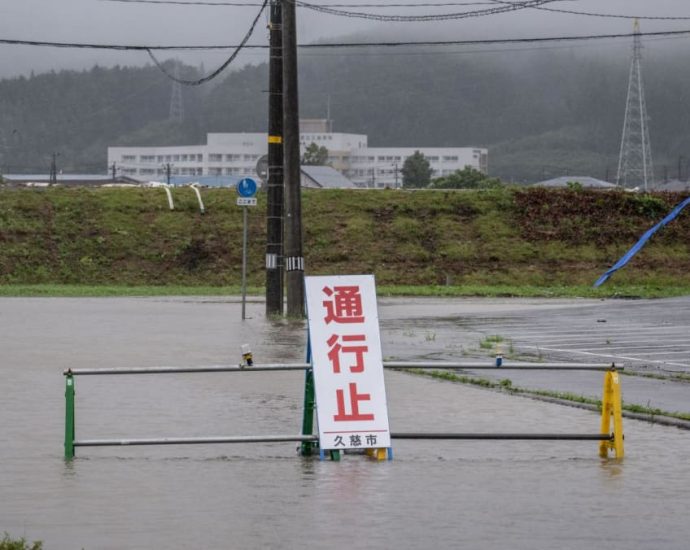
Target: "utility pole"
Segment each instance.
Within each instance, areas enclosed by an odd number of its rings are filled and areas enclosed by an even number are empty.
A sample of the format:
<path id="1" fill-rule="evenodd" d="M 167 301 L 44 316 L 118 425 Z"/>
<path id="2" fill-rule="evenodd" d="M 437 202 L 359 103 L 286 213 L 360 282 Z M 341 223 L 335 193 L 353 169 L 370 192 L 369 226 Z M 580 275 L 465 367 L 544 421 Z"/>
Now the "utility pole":
<path id="1" fill-rule="evenodd" d="M 304 260 L 302 248 L 302 227 L 301 204 L 299 116 L 298 101 L 297 53 L 295 4 L 293 0 L 281 0 L 283 4 L 282 9 L 283 22 L 282 29 L 283 63 L 284 155 L 284 172 L 286 196 L 285 207 L 285 245 L 287 305 L 287 316 L 292 317 L 304 317 Z"/>
<path id="2" fill-rule="evenodd" d="M 111 177 L 113 181 L 114 182 L 116 178 L 116 164 L 114 161 L 111 168 Z"/>
<path id="3" fill-rule="evenodd" d="M 282 40 L 282 0 L 272 0 L 270 7 L 269 37 L 270 43 L 269 72 L 269 111 L 268 136 L 267 216 L 266 273 L 266 315 L 283 315 L 283 211 L 284 193 L 283 170 L 283 102 L 282 85 L 283 81 Z"/>
<path id="4" fill-rule="evenodd" d="M 49 180 L 49 185 L 55 185 L 57 182 L 57 164 L 56 160 L 58 155 L 53 151 L 52 155 L 50 171 Z"/>
<path id="5" fill-rule="evenodd" d="M 171 180 L 171 165 L 172 164 L 168 163 L 165 165 L 166 171 L 166 178 L 167 184 L 169 187 Z"/>
<path id="6" fill-rule="evenodd" d="M 395 175 L 395 181 L 394 188 L 397 189 L 398 187 L 398 165 L 397 161 L 394 165 Z"/>

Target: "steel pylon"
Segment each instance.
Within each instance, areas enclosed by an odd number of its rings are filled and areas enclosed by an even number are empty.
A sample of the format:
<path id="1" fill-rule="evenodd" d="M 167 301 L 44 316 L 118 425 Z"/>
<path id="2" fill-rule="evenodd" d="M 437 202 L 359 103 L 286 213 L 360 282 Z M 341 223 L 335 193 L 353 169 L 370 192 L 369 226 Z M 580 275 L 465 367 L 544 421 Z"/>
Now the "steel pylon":
<path id="1" fill-rule="evenodd" d="M 630 71 L 625 114 L 623 128 L 616 184 L 625 188 L 641 188 L 646 191 L 654 184 L 654 174 L 649 133 L 649 128 L 641 69 L 642 47 L 639 22 L 635 20 L 634 26 L 633 53 Z"/>
<path id="2" fill-rule="evenodd" d="M 184 106 L 182 92 L 182 83 L 173 80 L 169 116 L 169 120 L 176 123 L 182 123 L 184 119 Z M 180 80 L 180 61 L 176 59 L 174 62 L 174 67 L 173 74 L 176 79 Z"/>

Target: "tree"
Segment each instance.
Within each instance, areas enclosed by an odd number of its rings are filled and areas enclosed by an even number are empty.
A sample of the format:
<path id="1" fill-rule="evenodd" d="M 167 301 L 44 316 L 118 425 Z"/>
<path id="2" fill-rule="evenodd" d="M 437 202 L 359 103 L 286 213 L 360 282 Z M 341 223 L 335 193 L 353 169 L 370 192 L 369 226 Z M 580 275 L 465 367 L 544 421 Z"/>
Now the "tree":
<path id="1" fill-rule="evenodd" d="M 488 177 L 484 173 L 467 165 L 464 169 L 458 170 L 447 176 L 435 179 L 433 181 L 429 187 L 436 189 L 491 189 L 501 187 L 502 183 L 500 179 Z"/>
<path id="2" fill-rule="evenodd" d="M 430 181 L 431 175 L 433 171 L 430 166 L 430 162 L 426 158 L 418 149 L 414 154 L 406 158 L 402 168 L 402 180 L 404 188 L 420 188 L 428 186 Z"/>
<path id="3" fill-rule="evenodd" d="M 327 164 L 329 153 L 328 149 L 324 146 L 320 146 L 312 142 L 306 149 L 301 161 L 302 165 L 322 166 Z"/>

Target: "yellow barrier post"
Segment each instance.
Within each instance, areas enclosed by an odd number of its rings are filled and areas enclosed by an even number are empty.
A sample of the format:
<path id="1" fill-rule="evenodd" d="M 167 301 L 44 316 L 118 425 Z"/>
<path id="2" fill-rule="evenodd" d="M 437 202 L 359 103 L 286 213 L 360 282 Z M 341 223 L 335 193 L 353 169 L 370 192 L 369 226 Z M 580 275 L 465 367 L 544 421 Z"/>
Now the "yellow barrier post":
<path id="1" fill-rule="evenodd" d="M 620 384 L 620 377 L 618 373 L 615 369 L 615 365 L 612 365 L 611 370 L 606 373 L 604 379 L 602 403 L 601 430 L 601 434 L 613 434 L 613 439 L 609 440 L 601 441 L 599 451 L 600 457 L 607 458 L 610 450 L 613 450 L 617 459 L 622 459 L 624 455 L 622 415 L 622 402 Z"/>
<path id="2" fill-rule="evenodd" d="M 366 451 L 367 456 L 371 457 L 379 461 L 383 461 L 389 458 L 389 452 L 387 448 L 367 448 Z"/>

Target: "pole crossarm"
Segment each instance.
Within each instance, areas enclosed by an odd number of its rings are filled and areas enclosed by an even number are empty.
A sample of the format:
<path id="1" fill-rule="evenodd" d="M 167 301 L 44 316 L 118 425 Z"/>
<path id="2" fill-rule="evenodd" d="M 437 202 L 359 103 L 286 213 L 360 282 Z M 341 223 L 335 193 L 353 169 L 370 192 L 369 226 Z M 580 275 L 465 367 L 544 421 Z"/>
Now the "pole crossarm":
<path id="1" fill-rule="evenodd" d="M 68 369 L 62 372 L 65 376 L 92 375 L 159 374 L 186 373 L 233 372 L 297 371 L 311 369 L 312 365 L 308 363 L 270 364 L 255 364 L 251 366 L 225 365 L 216 365 L 193 367 L 176 367 L 170 366 L 156 367 Z M 548 370 L 559 371 L 598 371 L 603 372 L 611 370 L 612 365 L 607 364 L 551 363 L 524 363 L 520 364 L 504 363 L 500 367 L 484 362 L 467 363 L 443 362 L 411 362 L 383 361 L 384 368 L 401 370 L 410 369 L 483 370 L 499 371 L 503 370 L 520 371 Z M 621 365 L 616 364 L 615 368 L 619 371 L 625 370 Z"/>

